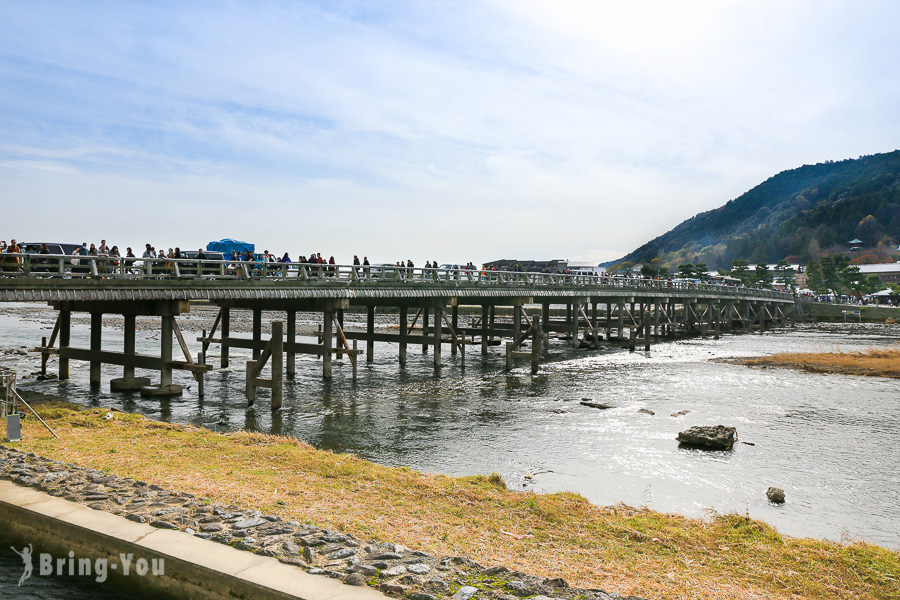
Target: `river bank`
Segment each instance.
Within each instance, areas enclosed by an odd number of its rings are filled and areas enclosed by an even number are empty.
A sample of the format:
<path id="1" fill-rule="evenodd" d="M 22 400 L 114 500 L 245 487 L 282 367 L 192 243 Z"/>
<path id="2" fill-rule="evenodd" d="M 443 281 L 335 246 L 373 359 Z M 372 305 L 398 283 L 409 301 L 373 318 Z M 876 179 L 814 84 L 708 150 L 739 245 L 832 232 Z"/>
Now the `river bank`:
<path id="1" fill-rule="evenodd" d="M 224 433 L 245 430 L 296 438 L 321 449 L 354 455 L 379 464 L 453 476 L 498 472 L 511 489 L 542 492 L 576 491 L 598 506 L 624 503 L 701 519 L 709 511 L 741 514 L 769 523 L 787 535 L 835 540 L 862 539 L 892 549 L 900 548 L 896 523 L 900 518 L 900 474 L 891 467 L 900 461 L 900 407 L 896 402 L 896 379 L 875 377 L 829 377 L 785 369 L 755 369 L 717 362 L 718 358 L 755 357 L 781 352 L 852 351 L 893 344 L 900 335 L 900 325 L 820 324 L 747 335 L 661 340 L 647 354 L 605 345 L 598 351 L 572 350 L 566 342 L 551 341 L 539 374 L 531 375 L 526 368 L 505 372 L 502 349 L 490 348 L 488 355 L 445 356 L 444 367 L 435 370 L 428 352 L 410 351 L 406 365 L 398 365 L 396 345 L 376 343 L 374 361 L 361 363 L 357 382 L 349 378 L 349 361 L 335 361 L 335 378 L 323 381 L 320 362 L 312 357 L 298 358 L 296 378 L 286 380 L 284 408 L 272 412 L 265 396 L 249 407 L 244 394 L 244 369 L 251 352 L 233 349 L 230 368 L 213 370 L 206 378 L 206 396 L 200 397 L 190 375 L 176 373 L 176 382 L 185 386 L 184 396 L 161 401 L 89 385 L 87 364 L 75 363 L 70 381 L 39 380 L 40 356 L 28 351 L 53 325 L 19 313 L 0 315 L 0 365 L 17 370 L 20 388 L 61 396 L 85 406 L 115 408 L 163 422 L 189 424 Z M 706 453 L 677 445 L 676 434 L 692 425 L 737 426 L 742 443 L 726 453 Z M 158 355 L 160 342 L 154 331 L 138 331 L 137 352 Z M 784 489 L 789 502 L 778 507 L 768 502 L 764 492 L 770 485 Z M 122 332 L 104 327 L 104 349 L 122 348 Z M 73 346 L 88 347 L 88 326 L 73 329 Z M 121 367 L 103 366 L 102 381 L 121 376 Z M 347 327 L 365 324 L 363 315 L 347 314 Z M 192 353 L 200 351 L 193 335 L 184 334 Z M 585 399 L 612 408 L 601 410 L 580 404 Z M 49 312 L 38 306 L 39 319 Z M 212 347 L 209 361 L 218 363 Z M 48 372 L 57 371 L 52 357 Z"/>
<path id="2" fill-rule="evenodd" d="M 900 378 L 900 347 L 892 348 L 872 348 L 860 351 L 849 352 L 781 353 L 768 356 L 739 359 L 735 359 L 735 363 L 749 366 L 764 367 L 792 368 L 815 373 L 851 375 L 894 378 Z"/>
<path id="3" fill-rule="evenodd" d="M 56 441 L 38 423 L 26 418 L 23 440 L 14 447 L 42 456 L 210 499 L 210 503 L 247 509 L 380 543 L 400 544 L 435 557 L 462 556 L 484 567 L 500 566 L 547 580 L 561 578 L 573 586 L 652 598 L 760 598 L 890 598 L 900 577 L 900 554 L 863 542 L 834 542 L 783 536 L 764 523 L 736 515 L 714 515 L 705 521 L 624 506 L 598 507 L 574 493 L 539 494 L 509 491 L 498 476 L 448 477 L 377 465 L 351 456 L 317 450 L 295 439 L 247 432 L 220 434 L 197 427 L 162 423 L 106 409 L 77 410 L 61 404 L 43 404 L 38 410 L 61 437 Z M 462 584 L 493 578 L 501 586 L 482 585 L 485 597 L 510 594 L 507 575 L 484 573 L 470 566 Z M 341 564 L 325 555 L 323 564 L 311 563 L 309 568 L 324 568 L 328 562 Z M 566 593 L 547 589 L 551 596 L 569 597 Z M 175 523 L 184 530 L 193 522 Z M 225 543 L 238 543 L 236 535 Z"/>

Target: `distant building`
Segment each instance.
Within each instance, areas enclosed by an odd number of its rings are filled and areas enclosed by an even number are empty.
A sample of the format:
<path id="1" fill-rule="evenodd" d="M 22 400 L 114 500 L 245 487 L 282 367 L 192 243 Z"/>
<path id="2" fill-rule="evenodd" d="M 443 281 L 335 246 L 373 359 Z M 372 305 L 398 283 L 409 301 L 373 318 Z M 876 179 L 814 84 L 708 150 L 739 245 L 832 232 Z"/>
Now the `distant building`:
<path id="1" fill-rule="evenodd" d="M 848 242 L 849 246 L 849 252 L 853 252 L 861 250 L 864 243 L 863 240 L 855 239 Z"/>
<path id="2" fill-rule="evenodd" d="M 504 259 L 484 263 L 485 267 L 500 270 L 530 272 L 550 272 L 555 273 L 564 269 L 568 268 L 568 261 L 560 259 L 538 261 L 534 260 Z"/>
<path id="3" fill-rule="evenodd" d="M 606 273 L 605 267 L 590 263 L 568 262 L 566 268 L 574 273 L 579 274 L 602 275 Z"/>
<path id="4" fill-rule="evenodd" d="M 877 264 L 858 265 L 860 273 L 867 275 L 876 275 L 881 278 L 882 282 L 887 283 L 900 283 L 900 263 Z"/>

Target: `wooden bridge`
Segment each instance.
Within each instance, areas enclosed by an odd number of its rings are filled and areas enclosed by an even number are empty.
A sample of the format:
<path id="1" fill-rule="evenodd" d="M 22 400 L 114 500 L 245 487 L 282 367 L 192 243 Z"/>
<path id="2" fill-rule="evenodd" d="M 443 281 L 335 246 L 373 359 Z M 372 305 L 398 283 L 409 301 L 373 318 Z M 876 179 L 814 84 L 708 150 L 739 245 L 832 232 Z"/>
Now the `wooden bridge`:
<path id="1" fill-rule="evenodd" d="M 349 356 L 355 377 L 358 356 L 374 361 L 374 342 L 397 343 L 400 363 L 404 364 L 409 343 L 432 349 L 435 368 L 441 367 L 443 344 L 464 360 L 466 345 L 479 344 L 482 354 L 505 339 L 506 368 L 525 358 L 537 372 L 542 351 L 552 333 L 569 340 L 573 347 L 595 347 L 601 339 L 628 343 L 632 350 L 640 342 L 649 350 L 651 339 L 694 334 L 718 336 L 720 332 L 762 330 L 797 320 L 799 308 L 791 294 L 769 290 L 711 284 L 585 275 L 570 275 L 388 266 L 323 265 L 184 259 L 137 259 L 3 254 L 0 263 L 0 302 L 47 302 L 59 312 L 52 335 L 41 343 L 43 371 L 51 354 L 59 357 L 59 379 L 68 379 L 70 359 L 90 362 L 92 384 L 100 385 L 100 366 L 104 363 L 124 366 L 123 377 L 110 381 L 112 389 L 140 389 L 144 395 L 178 395 L 183 390 L 172 382 L 173 369 L 190 370 L 202 385 L 203 374 L 213 368 L 204 360 L 210 344 L 220 344 L 221 367 L 229 366 L 229 348 L 251 348 L 254 358 L 247 363 L 247 395 L 252 403 L 258 387 L 272 388 L 272 408 L 280 408 L 283 376 L 293 376 L 298 352 L 321 357 L 323 378 L 332 378 L 332 356 Z M 219 308 L 212 330 L 199 337 L 203 351 L 194 361 L 175 318 L 189 311 L 191 301 L 207 301 Z M 135 317 L 160 317 L 160 357 L 135 354 Z M 101 323 L 103 314 L 122 314 L 125 321 L 123 353 L 102 350 Z M 296 316 L 298 312 L 322 313 L 318 343 L 296 342 Z M 70 347 L 72 311 L 91 314 L 90 349 Z M 252 310 L 252 338 L 230 335 L 232 309 Z M 398 333 L 375 332 L 375 314 L 378 309 L 398 312 Z M 366 310 L 366 332 L 344 331 L 344 310 Z M 271 339 L 262 339 L 262 313 L 284 313 L 286 321 L 273 321 Z M 477 318 L 468 327 L 459 323 L 459 308 L 475 307 Z M 148 378 L 135 376 L 135 368 L 160 371 L 160 384 L 151 386 Z M 184 360 L 173 360 L 173 335 L 184 354 Z M 511 318 L 497 318 L 498 306 L 511 313 Z M 270 377 L 261 377 L 264 366 L 271 361 Z M 366 342 L 366 351 L 356 349 L 357 340 Z M 531 350 L 521 351 L 527 341 Z"/>

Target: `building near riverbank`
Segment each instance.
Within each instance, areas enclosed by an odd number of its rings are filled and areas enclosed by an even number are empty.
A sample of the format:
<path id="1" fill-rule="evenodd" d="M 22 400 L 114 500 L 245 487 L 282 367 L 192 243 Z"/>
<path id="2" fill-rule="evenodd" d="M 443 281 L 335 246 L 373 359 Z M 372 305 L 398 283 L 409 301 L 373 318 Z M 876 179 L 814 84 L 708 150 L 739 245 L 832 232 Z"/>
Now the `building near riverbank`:
<path id="1" fill-rule="evenodd" d="M 894 283 L 900 283 L 900 262 L 894 262 L 896 263 L 877 264 L 859 265 L 860 273 L 867 275 L 877 275 L 885 284 Z"/>

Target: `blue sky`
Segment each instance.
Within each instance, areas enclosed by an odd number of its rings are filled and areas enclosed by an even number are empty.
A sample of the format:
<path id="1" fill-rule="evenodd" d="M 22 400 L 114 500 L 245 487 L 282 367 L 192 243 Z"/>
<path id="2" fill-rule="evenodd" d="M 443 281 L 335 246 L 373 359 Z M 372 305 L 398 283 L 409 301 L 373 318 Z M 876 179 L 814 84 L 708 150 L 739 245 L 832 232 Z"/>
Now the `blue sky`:
<path id="1" fill-rule="evenodd" d="M 413 261 L 478 262 L 499 258 L 562 258 L 593 263 L 618 257 L 701 211 L 718 207 L 783 169 L 898 149 L 900 43 L 895 40 L 900 4 L 889 1 L 804 1 L 617 2 L 556 0 L 264 2 L 51 2 L 0 1 L 0 239 L 74 242 L 108 240 L 119 245 L 193 248 L 223 237 L 241 238 L 279 253 L 334 255 L 340 263 L 366 254 L 375 262 Z"/>

